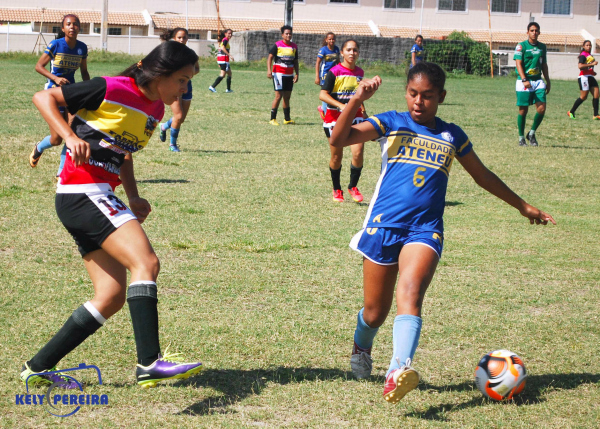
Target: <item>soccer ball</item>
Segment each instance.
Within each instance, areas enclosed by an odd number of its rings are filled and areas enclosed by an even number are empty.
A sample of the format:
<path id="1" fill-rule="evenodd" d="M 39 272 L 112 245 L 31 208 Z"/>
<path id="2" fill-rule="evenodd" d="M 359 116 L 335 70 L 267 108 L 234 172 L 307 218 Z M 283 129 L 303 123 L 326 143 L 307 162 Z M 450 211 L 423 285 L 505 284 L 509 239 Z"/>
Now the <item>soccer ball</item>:
<path id="1" fill-rule="evenodd" d="M 484 355 L 478 364 L 475 370 L 475 381 L 478 388 L 485 396 L 491 399 L 499 401 L 506 399 L 511 399 L 523 391 L 525 387 L 527 375 L 524 363 L 518 355 L 507 350 L 497 350 Z"/>

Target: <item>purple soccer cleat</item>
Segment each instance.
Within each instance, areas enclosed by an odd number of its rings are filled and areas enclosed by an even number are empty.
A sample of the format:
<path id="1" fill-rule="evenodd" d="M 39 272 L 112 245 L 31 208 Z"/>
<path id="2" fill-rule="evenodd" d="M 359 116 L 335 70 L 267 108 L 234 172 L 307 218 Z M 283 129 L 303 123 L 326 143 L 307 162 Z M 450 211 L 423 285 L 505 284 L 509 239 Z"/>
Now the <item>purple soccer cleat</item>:
<path id="1" fill-rule="evenodd" d="M 26 363 L 22 366 L 22 371 L 20 375 L 21 380 L 28 386 L 47 385 L 58 383 L 56 387 L 64 389 L 79 389 L 80 387 L 75 380 L 59 372 L 56 367 L 49 370 L 38 372 L 32 371 Z"/>
<path id="2" fill-rule="evenodd" d="M 202 370 L 202 363 L 198 362 L 192 363 L 184 363 L 180 362 L 179 353 L 173 353 L 169 354 L 167 348 L 163 356 L 161 356 L 150 365 L 148 366 L 137 365 L 136 370 L 136 377 L 138 384 L 144 388 L 149 388 L 156 387 L 157 383 L 165 380 L 176 379 L 186 379 Z"/>

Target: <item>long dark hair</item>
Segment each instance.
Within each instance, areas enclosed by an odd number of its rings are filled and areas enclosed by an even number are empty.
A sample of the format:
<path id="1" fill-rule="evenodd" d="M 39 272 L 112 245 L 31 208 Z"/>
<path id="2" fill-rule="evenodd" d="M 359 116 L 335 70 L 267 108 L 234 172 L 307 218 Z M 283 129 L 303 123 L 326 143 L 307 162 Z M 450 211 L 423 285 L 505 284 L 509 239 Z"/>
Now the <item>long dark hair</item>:
<path id="1" fill-rule="evenodd" d="M 232 31 L 232 32 L 234 31 L 230 29 L 227 29 L 219 31 L 218 38 L 217 36 L 217 41 L 220 42 L 224 39 L 227 32 Z"/>
<path id="2" fill-rule="evenodd" d="M 327 44 L 327 39 L 331 34 L 334 38 L 335 40 L 336 36 L 335 33 L 331 32 L 328 32 L 324 37 L 323 41 L 322 42 L 322 46 L 326 46 Z"/>
<path id="3" fill-rule="evenodd" d="M 66 35 L 62 29 L 64 27 L 64 23 L 65 21 L 68 17 L 75 18 L 78 24 L 80 29 L 81 29 L 81 24 L 80 20 L 78 16 L 74 14 L 67 14 L 65 15 L 64 15 L 62 20 L 61 23 L 61 27 L 57 33 L 56 38 L 57 39 L 64 38 Z"/>
<path id="4" fill-rule="evenodd" d="M 584 40 L 582 44 L 581 51 L 582 52 L 584 52 L 584 47 L 586 43 L 590 43 L 591 45 L 591 41 L 589 40 Z"/>
<path id="5" fill-rule="evenodd" d="M 147 87 L 151 81 L 162 76 L 166 77 L 188 65 L 195 65 L 198 60 L 198 56 L 194 51 L 183 44 L 175 41 L 167 41 L 160 44 L 151 51 L 145 58 L 121 72 L 117 76 L 133 77 L 138 87 Z"/>
<path id="6" fill-rule="evenodd" d="M 189 39 L 189 34 L 187 29 L 179 27 L 172 29 L 171 30 L 167 29 L 163 31 L 163 32 L 159 37 L 160 39 L 164 41 L 168 41 L 172 39 L 179 31 L 184 31 L 188 37 Z"/>

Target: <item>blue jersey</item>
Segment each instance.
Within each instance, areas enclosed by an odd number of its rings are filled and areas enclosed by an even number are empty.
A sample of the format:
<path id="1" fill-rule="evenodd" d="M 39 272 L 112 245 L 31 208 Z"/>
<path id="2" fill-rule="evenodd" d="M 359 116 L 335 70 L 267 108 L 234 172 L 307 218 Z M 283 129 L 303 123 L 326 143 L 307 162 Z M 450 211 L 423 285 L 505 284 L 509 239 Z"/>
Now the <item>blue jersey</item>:
<path id="1" fill-rule="evenodd" d="M 413 121 L 409 112 L 390 111 L 367 118 L 379 134 L 382 153 L 382 162 L 381 173 L 362 228 L 403 228 L 415 231 L 431 231 L 443 233 L 443 215 L 449 173 L 455 155 L 461 157 L 472 151 L 472 144 L 461 128 L 451 123 L 447 123 L 436 117 L 436 129 L 430 129 Z"/>
<path id="2" fill-rule="evenodd" d="M 51 64 L 50 73 L 56 76 L 68 79 L 70 83 L 75 83 L 74 77 L 76 70 L 80 68 L 82 60 L 86 59 L 88 54 L 88 49 L 86 44 L 77 40 L 75 48 L 71 49 L 64 38 L 60 38 L 52 41 L 47 47 L 44 52 L 51 57 Z M 52 80 L 48 80 L 45 89 L 51 88 L 57 86 Z"/>
<path id="3" fill-rule="evenodd" d="M 418 63 L 423 60 L 424 53 L 424 49 L 422 47 L 415 43 L 411 49 L 411 54 L 415 52 L 415 62 Z M 412 67 L 412 61 L 409 66 Z"/>
<path id="4" fill-rule="evenodd" d="M 320 66 L 319 73 L 320 79 L 322 84 L 329 70 L 339 62 L 340 50 L 338 46 L 334 46 L 334 50 L 330 50 L 327 45 L 322 47 L 319 51 L 317 57 L 322 59 Z"/>

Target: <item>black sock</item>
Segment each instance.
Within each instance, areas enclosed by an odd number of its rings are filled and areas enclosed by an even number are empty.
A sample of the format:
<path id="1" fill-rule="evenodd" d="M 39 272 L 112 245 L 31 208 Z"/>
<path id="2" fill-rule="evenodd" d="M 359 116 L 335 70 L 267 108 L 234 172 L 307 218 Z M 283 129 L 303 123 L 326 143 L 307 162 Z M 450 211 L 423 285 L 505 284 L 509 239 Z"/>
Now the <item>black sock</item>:
<path id="1" fill-rule="evenodd" d="M 277 115 L 277 110 L 278 110 L 276 107 L 275 109 L 271 109 L 271 120 L 272 120 L 276 119 Z"/>
<path id="2" fill-rule="evenodd" d="M 350 171 L 350 184 L 349 182 L 348 189 L 350 189 L 356 187 L 360 178 L 362 170 L 362 167 L 355 167 L 355 166 L 351 164 Z"/>
<path id="3" fill-rule="evenodd" d="M 212 85 L 213 88 L 216 88 L 223 79 L 223 77 L 219 76 L 218 76 Z"/>
<path id="4" fill-rule="evenodd" d="M 54 336 L 28 363 L 30 369 L 37 372 L 50 369 L 56 366 L 60 360 L 73 350 L 98 329 L 102 326 L 86 308 L 82 305 L 76 309 L 61 328 Z"/>
<path id="5" fill-rule="evenodd" d="M 283 108 L 284 116 L 284 118 L 286 121 L 290 121 L 291 120 L 290 115 L 290 107 L 286 108 Z"/>
<path id="6" fill-rule="evenodd" d="M 577 109 L 583 102 L 584 101 L 580 98 L 578 98 L 574 103 L 574 104 L 571 110 L 570 111 L 573 115 Z"/>
<path id="7" fill-rule="evenodd" d="M 336 170 L 335 170 L 330 167 L 331 178 L 333 183 L 333 189 L 336 190 L 341 190 L 340 176 L 341 174 L 341 165 L 340 168 Z"/>
<path id="8" fill-rule="evenodd" d="M 161 353 L 159 341 L 157 301 L 157 288 L 155 283 L 149 281 L 131 284 L 128 289 L 127 294 L 127 300 L 129 307 L 135 338 L 138 361 L 140 365 L 147 366 L 153 363 Z"/>
<path id="9" fill-rule="evenodd" d="M 599 114 L 599 100 L 598 98 L 594 98 L 592 101 L 594 113 L 594 116 L 598 116 Z"/>
<path id="10" fill-rule="evenodd" d="M 226 80 L 227 90 L 231 90 L 231 78 L 232 80 L 231 76 L 228 76 Z"/>

